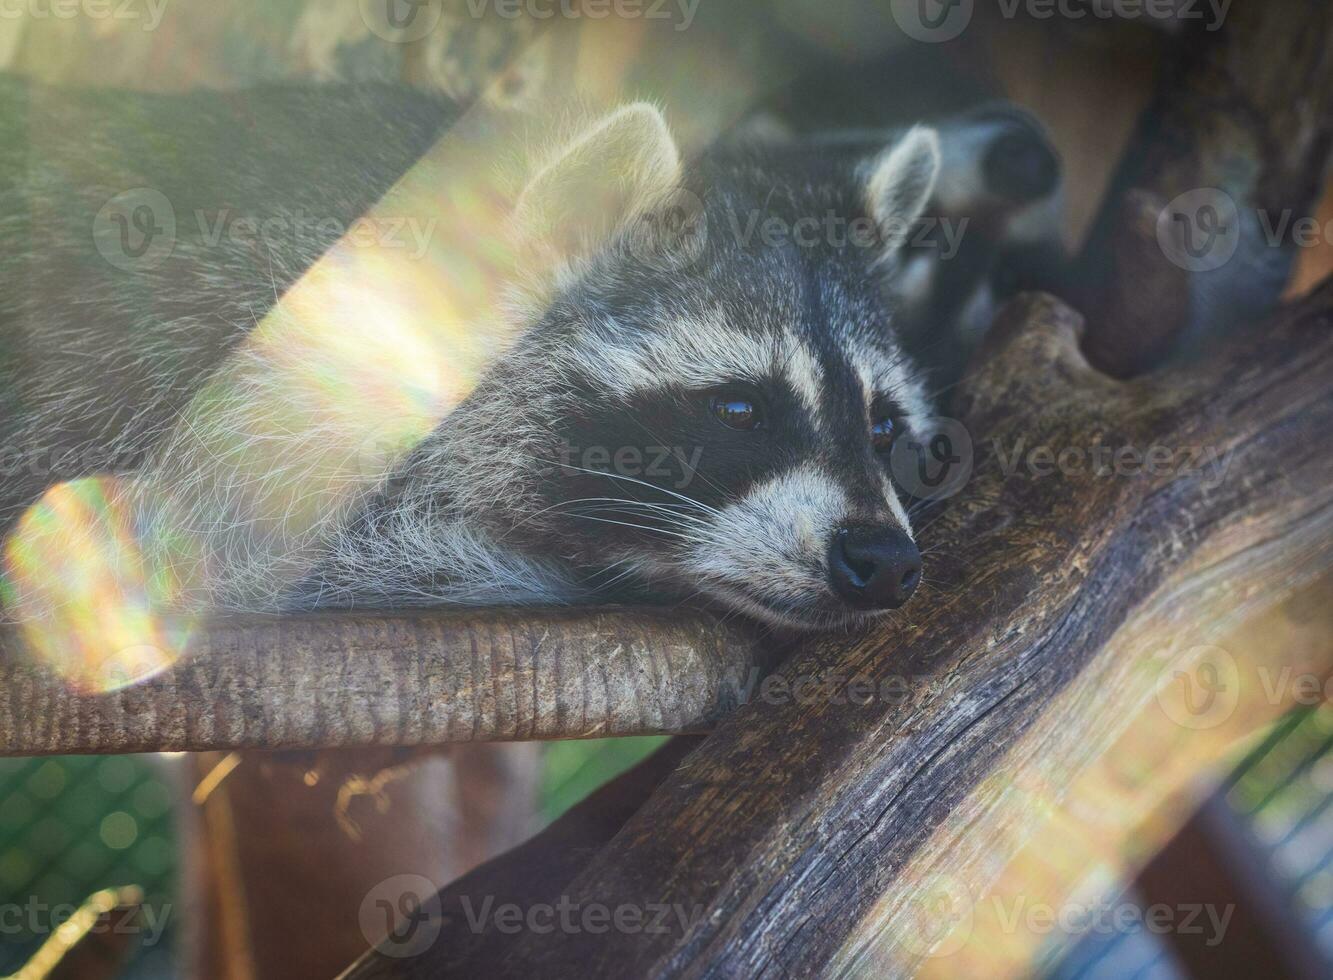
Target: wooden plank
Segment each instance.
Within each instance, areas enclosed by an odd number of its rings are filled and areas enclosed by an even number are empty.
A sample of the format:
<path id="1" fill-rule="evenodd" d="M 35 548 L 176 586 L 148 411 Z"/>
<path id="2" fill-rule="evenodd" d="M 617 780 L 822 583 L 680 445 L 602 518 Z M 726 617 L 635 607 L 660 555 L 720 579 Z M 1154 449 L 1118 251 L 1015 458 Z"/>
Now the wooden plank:
<path id="1" fill-rule="evenodd" d="M 1146 866 L 1136 883 L 1146 906 L 1163 905 L 1169 908 L 1210 907 L 1228 916 L 1224 933 L 1204 937 L 1205 930 L 1168 930 L 1163 939 L 1188 975 L 1223 980 L 1243 980 L 1260 975 L 1298 980 L 1318 980 L 1328 975 L 1328 964 L 1321 953 L 1316 931 L 1297 903 L 1287 894 L 1262 845 L 1220 794 L 1208 799 L 1175 838 Z"/>
<path id="2" fill-rule="evenodd" d="M 462 969 L 469 960 L 498 957 L 513 939 L 513 929 L 488 912 L 509 907 L 527 911 L 537 904 L 554 910 L 569 882 L 633 815 L 655 789 L 701 741 L 700 737 L 680 736 L 668 742 L 651 757 L 594 792 L 530 840 L 457 879 L 434 896 L 406 892 L 413 883 L 403 877 L 404 893 L 387 896 L 395 908 L 412 910 L 398 917 L 394 930 L 381 945 L 389 955 L 367 955 L 347 972 L 361 980 L 392 977 L 427 980 Z"/>

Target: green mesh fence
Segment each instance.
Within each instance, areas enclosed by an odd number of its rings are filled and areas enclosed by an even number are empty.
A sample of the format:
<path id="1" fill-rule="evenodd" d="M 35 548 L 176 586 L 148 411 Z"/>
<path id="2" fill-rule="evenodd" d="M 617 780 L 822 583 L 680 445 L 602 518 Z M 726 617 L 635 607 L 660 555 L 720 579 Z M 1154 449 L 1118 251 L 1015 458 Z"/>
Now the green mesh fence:
<path id="1" fill-rule="evenodd" d="M 36 759 L 0 759 L 0 976 L 20 968 L 58 925 L 93 892 L 109 886 L 136 885 L 144 891 L 144 910 L 132 926 L 131 955 L 126 977 L 172 977 L 172 948 L 175 936 L 176 880 L 177 857 L 172 824 L 172 794 L 151 756 L 67 757 Z"/>
<path id="2" fill-rule="evenodd" d="M 1240 761 L 1224 787 L 1226 801 L 1248 827 L 1263 851 L 1270 872 L 1278 881 L 1291 911 L 1304 921 L 1309 937 L 1325 959 L 1333 965 L 1333 704 L 1325 703 L 1316 709 L 1297 709 L 1278 722 L 1264 739 Z M 1077 944 L 1041 975 L 1048 980 L 1120 980 L 1127 977 L 1148 980 L 1185 980 L 1162 939 L 1141 928 L 1092 935 Z"/>
<path id="3" fill-rule="evenodd" d="M 177 864 L 170 788 L 150 756 L 114 756 L 0 760 L 0 977 L 21 967 L 61 920 L 98 888 L 134 883 L 145 892 L 145 907 L 125 977 L 138 979 L 176 976 L 172 960 L 176 938 Z M 1292 714 L 1238 766 L 1226 798 L 1263 839 L 1299 913 L 1308 917 L 1314 938 L 1333 955 L 1333 746 L 1333 706 Z M 597 787 L 647 756 L 663 742 L 661 737 L 554 742 L 545 749 L 541 796 L 542 817 L 554 819 Z M 1137 932 L 1087 940 L 1039 973 L 1063 980 L 1131 975 L 1174 979 L 1179 976 L 1163 947 L 1150 936 Z"/>
<path id="4" fill-rule="evenodd" d="M 542 817 L 547 821 L 553 820 L 607 781 L 627 770 L 649 755 L 666 741 L 666 737 L 637 737 L 593 740 L 556 741 L 551 743 L 544 749 L 540 803 Z"/>

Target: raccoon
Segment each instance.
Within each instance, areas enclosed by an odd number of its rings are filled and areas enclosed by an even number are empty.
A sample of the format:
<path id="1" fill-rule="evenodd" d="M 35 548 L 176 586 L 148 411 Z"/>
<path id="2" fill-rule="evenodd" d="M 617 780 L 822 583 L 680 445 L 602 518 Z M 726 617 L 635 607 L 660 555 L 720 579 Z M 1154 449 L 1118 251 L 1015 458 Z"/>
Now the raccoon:
<path id="1" fill-rule="evenodd" d="M 987 101 L 928 122 L 939 134 L 942 160 L 941 178 L 890 286 L 894 298 L 895 330 L 902 345 L 940 390 L 956 385 L 1001 305 L 1020 292 L 1036 290 L 1060 292 L 1067 288 L 1067 257 L 1062 238 L 1063 190 L 1060 159 L 1042 123 L 1030 113 L 1013 104 Z M 772 110 L 746 120 L 740 138 L 835 145 L 848 142 L 865 145 L 895 132 L 890 127 L 799 130 Z"/>
<path id="2" fill-rule="evenodd" d="M 517 199 L 513 221 L 531 248 L 558 236 L 563 254 L 535 302 L 515 302 L 523 336 L 450 416 L 393 468 L 351 516 L 327 528 L 308 576 L 261 602 L 253 595 L 210 595 L 210 606 L 291 609 L 477 604 L 703 601 L 779 627 L 826 628 L 856 624 L 904 604 L 921 583 L 922 559 L 888 461 L 897 438 L 923 434 L 933 413 L 930 386 L 896 324 L 923 217 L 941 206 L 959 209 L 977 160 L 996 134 L 969 142 L 932 127 L 787 142 L 728 141 L 685 161 L 659 108 L 635 102 L 588 121 L 537 161 Z M 261 89 L 239 95 L 138 96 L 55 92 L 8 80 L 0 152 L 0 334 L 12 340 L 0 365 L 0 437 L 23 452 L 59 431 L 68 446 L 108 448 L 129 470 L 144 464 L 167 437 L 178 409 L 332 240 L 269 243 L 268 255 L 203 245 L 200 228 L 182 227 L 173 261 L 148 278 L 128 277 L 97 258 L 89 230 L 108 187 L 159 187 L 183 216 L 200 196 L 261 217 L 305 207 L 351 219 L 363 212 L 448 128 L 458 109 L 429 96 L 389 87 Z M 4 520 L 9 524 L 49 481 L 79 477 L 86 452 L 6 487 Z M 52 136 L 41 154 L 25 106 L 38 106 L 76 140 Z M 587 222 L 577 202 L 611 201 Z"/>

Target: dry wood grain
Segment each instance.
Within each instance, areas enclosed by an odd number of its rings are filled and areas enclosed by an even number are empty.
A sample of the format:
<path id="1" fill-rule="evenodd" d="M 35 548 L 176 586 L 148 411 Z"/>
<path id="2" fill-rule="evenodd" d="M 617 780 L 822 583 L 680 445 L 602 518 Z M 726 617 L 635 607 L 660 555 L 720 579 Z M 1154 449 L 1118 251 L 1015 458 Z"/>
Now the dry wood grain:
<path id="1" fill-rule="evenodd" d="M 1130 649 L 1123 634 L 1114 639 L 1105 661 L 1111 672 L 1096 685 L 1083 685 L 1087 694 L 1106 703 L 1121 694 L 1099 709 L 1107 735 L 1121 729 L 1109 746 L 1102 735 L 1087 740 L 1084 754 L 1101 753 L 1081 774 L 1066 762 L 1050 772 L 1033 765 L 1002 766 L 993 780 L 1000 805 L 1021 807 L 1021 820 L 1005 821 L 1020 849 L 990 884 L 965 898 L 953 933 L 942 937 L 936 953 L 920 964 L 917 975 L 925 980 L 948 980 L 956 976 L 1028 977 L 1035 957 L 1057 962 L 1060 948 L 1074 949 L 1085 933 L 1052 929 L 1037 916 L 1023 914 L 1034 908 L 1080 911 L 1115 898 L 1106 889 L 1107 880 L 1132 881 L 1147 861 L 1183 827 L 1208 792 L 1256 742 L 1269 738 L 1285 713 L 1312 705 L 1333 673 L 1333 582 L 1323 578 L 1272 610 L 1246 622 L 1242 628 L 1210 642 L 1206 655 L 1178 665 L 1160 655 L 1172 648 L 1187 650 L 1199 637 L 1188 625 L 1158 651 Z M 1010 755 L 1046 753 L 1039 744 L 1019 745 Z M 942 828 L 936 843 L 946 847 L 951 834 Z M 1153 697 L 1144 698 L 1142 684 L 1154 685 Z M 1219 624 L 1203 624 L 1210 637 Z M 1140 706 L 1120 709 L 1137 699 Z"/>

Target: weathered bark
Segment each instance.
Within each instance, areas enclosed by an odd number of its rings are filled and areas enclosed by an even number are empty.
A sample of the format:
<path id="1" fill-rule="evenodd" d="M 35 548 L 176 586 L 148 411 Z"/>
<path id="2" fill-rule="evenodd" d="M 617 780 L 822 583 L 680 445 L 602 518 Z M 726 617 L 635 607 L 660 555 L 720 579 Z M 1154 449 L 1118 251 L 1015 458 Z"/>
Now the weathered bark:
<path id="1" fill-rule="evenodd" d="M 1319 579 L 1284 602 L 1212 642 L 1212 657 L 1197 658 L 1193 666 L 1161 676 L 1155 695 L 1115 720 L 1122 731 L 1113 741 L 1095 740 L 1098 757 L 1077 775 L 1062 768 L 1043 774 L 1039 766 L 1028 764 L 1010 773 L 1002 763 L 994 779 L 1022 801 L 1025 819 L 1011 830 L 1023 842 L 995 880 L 972 898 L 961 936 L 948 938 L 916 974 L 922 980 L 949 980 L 961 976 L 986 976 L 1001 980 L 1030 977 L 1034 961 L 1059 962 L 1061 948 L 1073 950 L 1085 934 L 1081 929 L 1052 931 L 1040 918 L 1014 912 L 1044 905 L 1106 923 L 1099 903 L 1126 901 L 1146 910 L 1155 900 L 1137 889 L 1133 895 L 1089 894 L 1089 877 L 1103 873 L 1128 882 L 1189 819 L 1214 781 L 1226 778 L 1246 745 L 1284 731 L 1283 717 L 1322 698 L 1333 669 L 1333 579 Z M 1108 657 L 1128 673 L 1141 658 L 1133 648 L 1116 641 Z M 1125 685 L 1131 700 L 1142 693 Z M 1230 947 L 1230 928 L 1220 950 Z"/>
<path id="2" fill-rule="evenodd" d="M 1189 649 L 1327 571 L 1333 561 L 1333 464 L 1325 435 L 1333 424 L 1333 296 L 1332 286 L 1208 363 L 1123 384 L 1094 372 L 1078 352 L 1077 317 L 1054 300 L 1034 297 L 1011 311 L 963 402 L 968 430 L 985 435 L 968 490 L 924 533 L 926 551 L 946 550 L 950 568 L 940 592 L 874 633 L 808 640 L 775 674 L 782 683 L 824 678 L 812 697 L 757 697 L 728 717 L 563 892 L 570 906 L 681 910 L 689 924 L 661 932 L 523 931 L 506 950 L 453 966 L 466 975 L 786 975 L 872 967 L 906 969 L 929 954 L 917 903 L 942 873 L 971 893 L 1017 848 L 1031 812 L 1004 790 L 1026 774 L 1056 788 L 1087 765 L 1158 685 L 1163 669 L 1185 662 Z M 1089 461 L 1038 475 L 1023 464 L 1007 475 L 1004 459 L 1018 447 L 1167 449 L 1175 454 L 1163 472 L 1101 472 Z M 1230 461 L 1224 473 L 1190 465 L 1191 450 L 1213 450 Z M 433 948 L 421 957 L 442 963 L 445 951 Z"/>
<path id="3" fill-rule="evenodd" d="M 1170 64 L 1129 148 L 1079 264 L 1078 305 L 1089 317 L 1086 347 L 1092 363 L 1122 378 L 1144 371 L 1172 354 L 1196 348 L 1203 337 L 1220 335 L 1268 314 L 1276 307 L 1295 260 L 1298 222 L 1312 214 L 1323 180 L 1333 133 L 1333 6 L 1301 0 L 1235 0 L 1219 30 L 1196 22 L 1178 42 L 1180 57 Z"/>
<path id="4" fill-rule="evenodd" d="M 73 692 L 47 668 L 24 657 L 20 635 L 11 628 L 0 633 L 0 755 L 19 755 L 253 748 L 324 748 L 359 745 L 404 746 L 455 742 L 600 737 L 705 731 L 732 708 L 773 642 L 740 625 L 721 625 L 707 616 L 655 611 L 504 611 L 324 614 L 278 619 L 246 618 L 216 621 L 200 628 L 183 660 L 148 682 L 97 696 Z"/>

